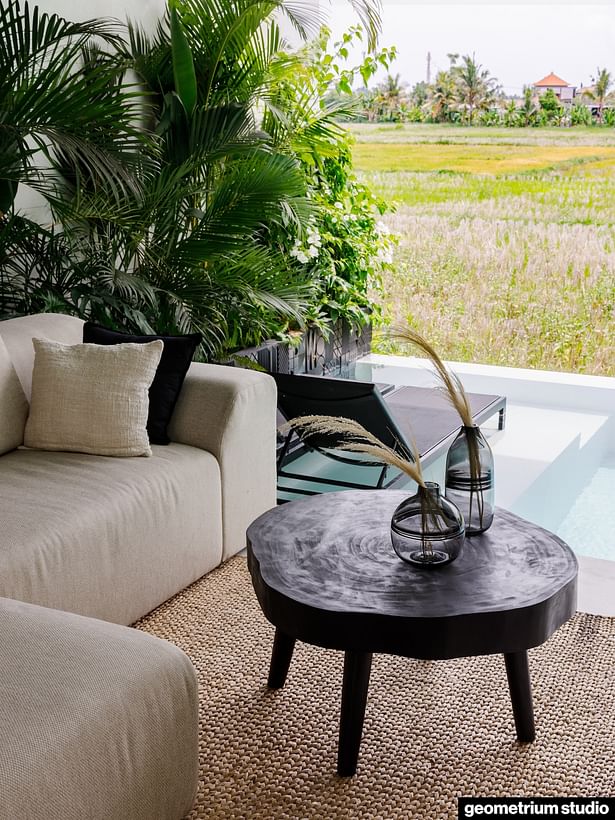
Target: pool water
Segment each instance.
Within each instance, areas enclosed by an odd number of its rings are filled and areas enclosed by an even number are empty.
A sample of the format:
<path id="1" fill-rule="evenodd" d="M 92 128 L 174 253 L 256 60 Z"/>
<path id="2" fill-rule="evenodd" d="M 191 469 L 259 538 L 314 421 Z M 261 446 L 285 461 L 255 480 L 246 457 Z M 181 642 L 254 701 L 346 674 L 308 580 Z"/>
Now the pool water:
<path id="1" fill-rule="evenodd" d="M 569 544 L 574 551 L 582 555 L 615 561 L 615 456 L 599 467 L 580 494 L 557 530 L 557 535 Z"/>

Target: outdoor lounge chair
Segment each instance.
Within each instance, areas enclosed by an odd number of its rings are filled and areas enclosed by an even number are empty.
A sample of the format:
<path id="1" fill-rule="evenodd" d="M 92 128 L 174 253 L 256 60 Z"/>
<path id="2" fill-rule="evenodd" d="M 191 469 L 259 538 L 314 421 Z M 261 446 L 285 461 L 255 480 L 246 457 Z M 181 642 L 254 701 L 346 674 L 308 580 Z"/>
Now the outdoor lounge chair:
<path id="1" fill-rule="evenodd" d="M 387 384 L 381 392 L 377 384 L 321 376 L 274 374 L 278 389 L 278 409 L 286 421 L 306 415 L 326 415 L 350 418 L 361 424 L 384 443 L 412 460 L 411 442 L 415 442 L 423 465 L 427 466 L 445 451 L 452 437 L 460 427 L 459 417 L 440 391 L 432 388 L 410 387 L 392 388 Z M 333 435 L 311 435 L 302 437 L 302 446 L 291 448 L 295 431 L 290 430 L 285 433 L 277 458 L 277 478 L 354 489 L 379 489 L 391 487 L 404 476 L 393 469 L 349 452 L 336 450 L 338 439 Z M 357 467 L 379 467 L 376 480 L 369 484 L 290 471 L 287 466 L 307 450 L 315 450 L 336 462 Z M 475 423 L 480 424 L 498 412 L 498 428 L 503 430 L 506 400 L 503 396 L 468 394 Z M 306 495 L 317 494 L 318 490 L 288 486 L 278 487 L 282 492 Z M 397 473 L 390 478 L 389 472 Z"/>
<path id="2" fill-rule="evenodd" d="M 384 443 L 398 451 L 407 458 L 412 458 L 410 444 L 389 413 L 378 386 L 372 383 L 317 376 L 301 376 L 273 373 L 278 389 L 278 407 L 287 421 L 306 415 L 326 415 L 351 418 L 361 424 Z M 386 484 L 388 467 L 346 451 L 335 451 L 339 440 L 335 435 L 311 435 L 301 437 L 304 447 L 315 450 L 340 463 L 358 467 L 377 466 L 380 470 L 375 485 L 323 478 L 318 478 L 318 483 L 356 489 L 385 488 L 397 481 L 397 476 Z M 287 471 L 284 467 L 295 432 L 290 429 L 286 435 L 277 460 L 278 477 L 310 481 L 312 477 Z M 291 489 L 287 491 L 303 494 L 314 494 L 311 490 Z"/>

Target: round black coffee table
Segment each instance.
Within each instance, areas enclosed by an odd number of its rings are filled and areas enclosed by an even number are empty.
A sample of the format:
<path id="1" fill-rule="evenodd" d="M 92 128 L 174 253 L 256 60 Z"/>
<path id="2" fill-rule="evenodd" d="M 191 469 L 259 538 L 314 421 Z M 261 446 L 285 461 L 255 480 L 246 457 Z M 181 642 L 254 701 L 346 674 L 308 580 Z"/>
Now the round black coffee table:
<path id="1" fill-rule="evenodd" d="M 257 598 L 266 618 L 276 627 L 268 683 L 271 688 L 283 687 L 296 640 L 345 652 L 337 773 L 348 777 L 356 772 L 373 652 L 423 659 L 444 659 L 499 653 L 504 655 L 517 737 L 520 742 L 532 742 L 535 732 L 527 650 L 542 643 L 576 612 L 577 561 L 571 549 L 554 534 L 500 509 L 489 532 L 467 539 L 461 556 L 448 566 L 430 570 L 414 567 L 399 560 L 390 542 L 390 519 L 395 508 L 408 493 L 385 490 L 339 492 L 319 495 L 277 507 L 258 518 L 248 529 L 248 564 Z"/>

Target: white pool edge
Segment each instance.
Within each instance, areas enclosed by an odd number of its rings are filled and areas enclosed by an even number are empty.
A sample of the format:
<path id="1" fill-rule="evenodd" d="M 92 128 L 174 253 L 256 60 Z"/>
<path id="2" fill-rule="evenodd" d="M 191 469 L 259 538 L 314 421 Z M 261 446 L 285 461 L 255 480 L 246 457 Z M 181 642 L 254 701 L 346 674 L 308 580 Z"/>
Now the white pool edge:
<path id="1" fill-rule="evenodd" d="M 471 391 L 503 394 L 510 401 L 523 404 L 558 407 L 600 413 L 615 414 L 615 378 L 562 372 L 526 369 L 450 361 L 446 364 L 460 376 L 466 388 Z M 370 366 L 380 378 L 379 372 L 391 368 L 413 371 L 413 378 L 420 380 L 411 382 L 419 386 L 433 386 L 434 377 L 426 360 L 421 358 L 378 354 L 371 353 L 358 360 L 358 370 L 363 366 Z"/>

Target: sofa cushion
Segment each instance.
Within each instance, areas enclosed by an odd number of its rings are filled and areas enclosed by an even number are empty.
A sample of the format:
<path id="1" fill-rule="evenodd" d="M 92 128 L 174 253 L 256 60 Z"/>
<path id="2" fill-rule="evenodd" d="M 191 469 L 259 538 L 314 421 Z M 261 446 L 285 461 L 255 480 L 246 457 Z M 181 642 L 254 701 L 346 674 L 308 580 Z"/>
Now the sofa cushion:
<path id="1" fill-rule="evenodd" d="M 180 336 L 132 335 L 114 331 L 86 321 L 83 328 L 83 343 L 114 345 L 124 343 L 135 343 L 142 344 L 160 339 L 164 344 L 162 355 L 153 381 L 149 390 L 149 410 L 147 424 L 147 431 L 151 443 L 167 445 L 170 441 L 167 432 L 167 427 L 169 423 L 183 383 L 196 349 L 202 339 L 201 333 Z"/>
<path id="2" fill-rule="evenodd" d="M 0 457 L 0 496 L 3 508 L 0 547 L 0 595 L 121 623 L 130 624 L 216 566 L 222 559 L 221 487 L 218 462 L 210 453 L 178 443 L 164 447 L 155 445 L 150 459 L 120 459 L 72 453 L 17 450 Z"/>
<path id="3" fill-rule="evenodd" d="M 35 353 L 30 410 L 23 441 L 27 447 L 114 456 L 150 456 L 151 450 L 146 428 L 149 403 L 148 395 L 163 349 L 163 343 L 159 340 L 146 344 L 124 344 L 107 347 L 91 344 L 65 345 L 53 341 L 33 338 Z"/>
<path id="4" fill-rule="evenodd" d="M 28 410 L 28 403 L 4 343 L 0 337 L 0 455 L 14 449 L 23 443 L 24 431 Z"/>
<path id="5" fill-rule="evenodd" d="M 0 598 L 0 633 L 2 637 L 2 660 L 0 668 L 0 816 L 14 820 L 105 820 L 112 818 L 180 820 L 189 810 L 196 790 L 198 771 L 198 688 L 194 669 L 185 654 L 170 644 L 136 630 Z"/>

